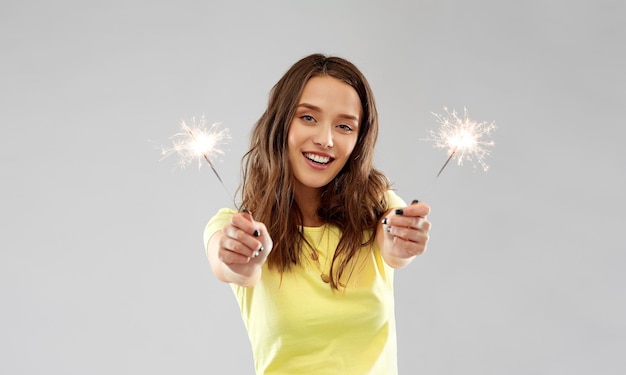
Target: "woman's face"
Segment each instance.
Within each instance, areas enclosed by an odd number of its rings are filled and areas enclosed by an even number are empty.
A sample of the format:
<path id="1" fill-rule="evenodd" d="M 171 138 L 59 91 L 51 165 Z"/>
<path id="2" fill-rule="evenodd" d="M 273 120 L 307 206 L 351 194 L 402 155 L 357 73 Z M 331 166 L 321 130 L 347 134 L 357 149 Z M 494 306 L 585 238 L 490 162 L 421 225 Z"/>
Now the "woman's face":
<path id="1" fill-rule="evenodd" d="M 288 134 L 288 150 L 290 165 L 295 176 L 301 187 L 318 188 L 323 187 L 336 177 L 348 160 L 356 144 L 362 113 L 362 108 L 358 94 L 351 86 L 335 78 L 327 76 L 318 76 L 310 79 L 305 86 L 297 106 L 295 115 L 290 126 Z"/>

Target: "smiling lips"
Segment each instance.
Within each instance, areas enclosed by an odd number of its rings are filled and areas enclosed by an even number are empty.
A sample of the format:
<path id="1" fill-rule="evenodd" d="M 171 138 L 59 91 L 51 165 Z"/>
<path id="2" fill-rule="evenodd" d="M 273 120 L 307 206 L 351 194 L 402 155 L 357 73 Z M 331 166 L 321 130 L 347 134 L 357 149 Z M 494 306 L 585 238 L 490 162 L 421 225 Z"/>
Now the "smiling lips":
<path id="1" fill-rule="evenodd" d="M 316 164 L 321 166 L 326 165 L 331 162 L 331 161 L 335 159 L 329 156 L 321 155 L 313 153 L 303 153 L 304 157 L 310 161 Z"/>

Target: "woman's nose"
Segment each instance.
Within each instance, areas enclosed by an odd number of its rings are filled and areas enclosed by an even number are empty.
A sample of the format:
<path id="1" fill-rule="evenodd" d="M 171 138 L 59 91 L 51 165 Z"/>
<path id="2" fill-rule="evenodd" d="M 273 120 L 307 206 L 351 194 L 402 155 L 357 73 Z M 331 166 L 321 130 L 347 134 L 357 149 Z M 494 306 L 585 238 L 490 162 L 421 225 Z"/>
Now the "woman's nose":
<path id="1" fill-rule="evenodd" d="M 325 148 L 332 148 L 333 146 L 332 128 L 328 125 L 318 126 L 318 129 L 313 139 L 314 144 L 318 145 Z"/>

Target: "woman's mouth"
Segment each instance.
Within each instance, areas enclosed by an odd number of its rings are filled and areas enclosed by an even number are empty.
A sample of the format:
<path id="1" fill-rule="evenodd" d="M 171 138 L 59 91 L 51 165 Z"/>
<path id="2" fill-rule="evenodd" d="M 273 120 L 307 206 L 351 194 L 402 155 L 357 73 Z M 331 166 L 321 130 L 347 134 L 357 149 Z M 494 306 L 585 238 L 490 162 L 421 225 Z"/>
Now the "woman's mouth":
<path id="1" fill-rule="evenodd" d="M 304 157 L 311 161 L 312 162 L 321 165 L 325 165 L 332 161 L 334 159 L 330 157 L 312 153 L 303 153 Z"/>

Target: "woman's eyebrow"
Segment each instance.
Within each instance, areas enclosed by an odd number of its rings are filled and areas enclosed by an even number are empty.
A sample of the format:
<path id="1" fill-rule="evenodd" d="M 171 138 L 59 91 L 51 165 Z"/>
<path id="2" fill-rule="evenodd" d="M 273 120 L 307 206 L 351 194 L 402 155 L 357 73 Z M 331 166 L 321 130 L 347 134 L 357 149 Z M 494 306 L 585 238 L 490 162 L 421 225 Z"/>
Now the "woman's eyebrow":
<path id="1" fill-rule="evenodd" d="M 321 108 L 309 103 L 303 102 L 305 103 L 299 103 L 297 107 L 300 108 L 304 108 L 319 112 L 322 112 Z M 358 116 L 356 116 L 348 114 L 339 114 L 338 117 L 348 120 L 352 120 L 357 122 L 357 124 L 359 120 Z"/>
<path id="2" fill-rule="evenodd" d="M 321 108 L 318 107 L 314 105 L 307 103 L 299 103 L 297 107 L 299 108 L 301 107 L 309 109 L 315 111 L 321 112 Z"/>
<path id="3" fill-rule="evenodd" d="M 358 123 L 358 119 L 359 120 L 357 116 L 346 114 L 341 114 L 337 117 L 343 118 L 348 120 L 352 120 Z"/>

